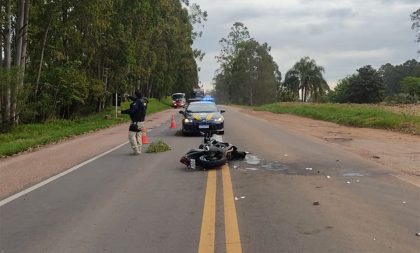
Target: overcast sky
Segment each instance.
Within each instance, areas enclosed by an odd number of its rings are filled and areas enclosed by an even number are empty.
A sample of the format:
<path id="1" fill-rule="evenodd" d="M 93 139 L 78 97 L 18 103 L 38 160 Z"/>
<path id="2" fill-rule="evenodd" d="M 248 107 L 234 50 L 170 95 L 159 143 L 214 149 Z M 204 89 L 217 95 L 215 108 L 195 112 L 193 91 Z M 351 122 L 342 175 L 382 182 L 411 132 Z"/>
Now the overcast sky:
<path id="1" fill-rule="evenodd" d="M 317 63 L 325 68 L 325 77 L 330 86 L 335 86 L 337 81 L 356 72 L 356 69 L 368 64 L 377 68 L 388 62 L 394 65 L 402 63 L 409 59 L 420 59 L 417 51 L 420 47 L 419 43 L 415 43 L 415 33 L 411 28 L 410 14 L 420 7 L 420 0 L 192 0 L 191 2 L 199 4 L 203 10 L 208 11 L 208 19 L 203 30 L 203 36 L 195 42 L 194 47 L 203 50 L 206 54 L 200 65 L 199 79 L 206 89 L 212 88 L 212 81 L 215 71 L 219 66 L 215 59 L 220 50 L 219 40 L 228 34 L 233 23 L 239 21 L 248 27 L 251 36 L 261 43 L 267 42 L 272 47 L 271 54 L 278 65 L 283 76 L 301 57 L 308 56 L 315 59 Z"/>

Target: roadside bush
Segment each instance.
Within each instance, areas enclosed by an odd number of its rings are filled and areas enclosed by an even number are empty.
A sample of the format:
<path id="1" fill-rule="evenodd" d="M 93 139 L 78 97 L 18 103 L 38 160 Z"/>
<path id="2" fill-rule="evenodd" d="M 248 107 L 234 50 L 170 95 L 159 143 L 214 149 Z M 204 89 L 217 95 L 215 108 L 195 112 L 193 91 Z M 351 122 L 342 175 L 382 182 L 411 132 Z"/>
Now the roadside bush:
<path id="1" fill-rule="evenodd" d="M 294 102 L 298 101 L 298 95 L 294 93 L 294 92 L 287 89 L 282 89 L 278 91 L 278 101 L 281 102 Z"/>
<path id="2" fill-rule="evenodd" d="M 407 93 L 399 93 L 399 94 L 388 96 L 385 101 L 388 104 L 410 104 L 419 103 L 420 101 L 418 96 L 409 94 Z"/>
<path id="3" fill-rule="evenodd" d="M 334 90 L 329 91 L 327 95 L 329 101 L 333 103 L 346 103 L 349 101 L 348 98 L 350 82 L 350 78 L 352 78 L 349 76 L 339 81 L 334 89 Z"/>
<path id="4" fill-rule="evenodd" d="M 420 96 L 420 77 L 416 77 L 408 76 L 409 77 L 404 78 L 402 82 L 401 83 L 402 92 L 410 94 L 412 96 L 419 98 Z"/>

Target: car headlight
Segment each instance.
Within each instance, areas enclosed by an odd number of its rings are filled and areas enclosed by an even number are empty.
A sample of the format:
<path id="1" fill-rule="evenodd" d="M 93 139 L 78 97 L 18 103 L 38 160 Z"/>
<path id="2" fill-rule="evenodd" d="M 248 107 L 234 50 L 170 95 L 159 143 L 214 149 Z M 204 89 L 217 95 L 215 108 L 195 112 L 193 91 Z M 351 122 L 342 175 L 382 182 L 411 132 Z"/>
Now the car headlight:
<path id="1" fill-rule="evenodd" d="M 222 117 L 218 117 L 220 118 L 216 118 L 215 117 L 214 122 L 216 122 L 218 123 L 223 122 L 224 118 Z"/>
<path id="2" fill-rule="evenodd" d="M 184 123 L 192 123 L 193 121 L 193 119 L 185 118 L 184 121 Z"/>

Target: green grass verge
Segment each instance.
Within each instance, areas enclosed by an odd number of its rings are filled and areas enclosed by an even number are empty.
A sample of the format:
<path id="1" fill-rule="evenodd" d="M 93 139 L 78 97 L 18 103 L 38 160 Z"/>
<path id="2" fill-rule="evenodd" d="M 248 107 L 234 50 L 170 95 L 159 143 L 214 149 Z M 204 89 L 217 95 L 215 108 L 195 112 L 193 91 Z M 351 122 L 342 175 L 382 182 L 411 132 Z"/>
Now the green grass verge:
<path id="1" fill-rule="evenodd" d="M 269 111 L 275 113 L 287 113 L 336 123 L 350 126 L 361 127 L 365 127 L 385 129 L 420 135 L 420 117 L 406 114 L 393 112 L 377 106 L 362 105 L 356 104 L 320 104 L 286 103 L 277 103 L 260 106 L 261 107 L 254 107 L 254 110 L 263 111 Z"/>
<path id="2" fill-rule="evenodd" d="M 31 124 L 19 125 L 9 132 L 0 134 L 0 157 L 12 155 L 38 146 L 56 142 L 66 138 L 109 127 L 120 123 L 129 121 L 128 115 L 121 115 L 117 118 L 115 118 L 115 107 L 111 107 L 104 111 L 90 116 L 80 118 L 76 120 L 55 120 L 40 124 Z M 170 108 L 169 106 L 155 99 L 150 99 L 147 112 L 147 115 Z M 129 107 L 129 103 L 127 102 L 117 109 L 125 109 Z"/>

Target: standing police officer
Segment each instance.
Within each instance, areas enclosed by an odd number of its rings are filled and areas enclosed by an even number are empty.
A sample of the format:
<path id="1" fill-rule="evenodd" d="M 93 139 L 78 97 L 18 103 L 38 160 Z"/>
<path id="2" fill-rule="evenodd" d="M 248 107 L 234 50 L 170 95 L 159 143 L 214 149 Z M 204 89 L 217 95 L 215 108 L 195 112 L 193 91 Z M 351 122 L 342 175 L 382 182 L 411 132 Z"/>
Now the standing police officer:
<path id="1" fill-rule="evenodd" d="M 140 91 L 136 89 L 135 96 L 128 96 L 132 101 L 129 109 L 120 112 L 124 114 L 129 114 L 131 120 L 131 124 L 130 124 L 128 137 L 131 147 L 133 150 L 133 154 L 136 155 L 141 154 L 142 148 L 142 141 L 141 139 L 142 131 L 144 131 L 144 123 L 148 102 L 149 102 L 147 98 L 143 97 Z"/>

